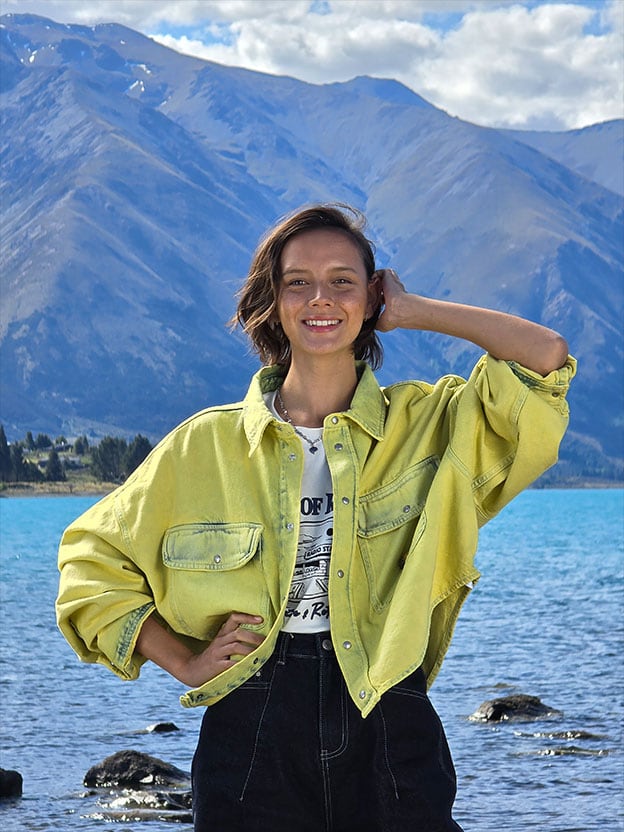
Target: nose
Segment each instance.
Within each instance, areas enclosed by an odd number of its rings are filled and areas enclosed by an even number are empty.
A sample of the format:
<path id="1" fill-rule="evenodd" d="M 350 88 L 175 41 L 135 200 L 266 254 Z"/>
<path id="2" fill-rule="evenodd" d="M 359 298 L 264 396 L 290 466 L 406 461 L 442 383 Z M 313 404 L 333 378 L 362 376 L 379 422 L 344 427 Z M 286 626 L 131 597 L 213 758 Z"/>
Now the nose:
<path id="1" fill-rule="evenodd" d="M 308 302 L 310 306 L 316 307 L 323 306 L 333 306 L 334 301 L 329 287 L 322 283 L 314 285 Z"/>

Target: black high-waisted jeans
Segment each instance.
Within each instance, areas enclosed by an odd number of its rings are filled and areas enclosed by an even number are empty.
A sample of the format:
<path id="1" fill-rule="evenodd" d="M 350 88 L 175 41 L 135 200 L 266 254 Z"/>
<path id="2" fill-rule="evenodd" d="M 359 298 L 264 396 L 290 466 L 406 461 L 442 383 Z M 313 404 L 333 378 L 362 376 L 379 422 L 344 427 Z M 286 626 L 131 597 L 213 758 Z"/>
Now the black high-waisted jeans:
<path id="1" fill-rule="evenodd" d="M 193 807 L 195 832 L 337 832 L 462 832 L 451 816 L 456 787 L 455 773 L 442 725 L 426 694 L 424 675 L 420 669 L 386 693 L 365 720 L 350 699 L 328 634 L 296 635 L 281 633 L 273 656 L 253 678 L 206 710 L 193 763 Z"/>

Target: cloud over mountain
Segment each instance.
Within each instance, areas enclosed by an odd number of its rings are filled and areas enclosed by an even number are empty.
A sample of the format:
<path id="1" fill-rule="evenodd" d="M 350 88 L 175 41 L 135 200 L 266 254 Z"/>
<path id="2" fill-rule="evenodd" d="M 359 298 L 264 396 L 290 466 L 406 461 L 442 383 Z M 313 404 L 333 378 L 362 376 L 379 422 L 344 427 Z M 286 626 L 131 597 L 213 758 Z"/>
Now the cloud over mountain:
<path id="1" fill-rule="evenodd" d="M 41 14 L 65 22 L 91 25 L 116 21 L 153 37 L 172 49 L 207 60 L 273 74 L 288 75 L 313 83 L 344 81 L 363 74 L 396 79 L 449 113 L 482 125 L 531 129 L 573 129 L 622 116 L 624 95 L 624 4 L 619 0 L 443 0 L 314 0 L 80 0 L 3 0 L 4 11 Z"/>

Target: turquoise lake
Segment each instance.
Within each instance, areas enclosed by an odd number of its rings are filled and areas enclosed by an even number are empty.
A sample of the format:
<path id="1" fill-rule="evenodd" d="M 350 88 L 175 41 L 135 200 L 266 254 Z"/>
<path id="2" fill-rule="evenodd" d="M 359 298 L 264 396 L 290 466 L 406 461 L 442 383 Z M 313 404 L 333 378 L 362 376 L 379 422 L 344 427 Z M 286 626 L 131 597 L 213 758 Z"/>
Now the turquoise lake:
<path id="1" fill-rule="evenodd" d="M 469 832 L 616 832 L 624 829 L 623 675 L 624 569 L 624 490 L 536 490 L 523 493 L 482 531 L 477 565 L 484 575 L 463 608 L 447 659 L 430 694 L 446 728 L 458 775 L 457 821 Z M 57 582 L 56 549 L 63 528 L 96 500 L 78 497 L 0 498 L 0 651 L 1 767 L 20 770 L 24 778 L 24 798 L 0 805 L 0 827 L 7 832 L 26 830 L 110 830 L 110 823 L 98 817 L 97 797 L 86 794 L 81 780 L 90 766 L 118 750 L 134 747 L 189 770 L 202 714 L 200 709 L 184 710 L 177 701 L 184 688 L 153 665 L 145 668 L 139 681 L 126 684 L 101 667 L 80 664 L 55 627 L 54 606 Z M 467 719 L 483 701 L 514 692 L 531 693 L 563 715 L 542 721 L 478 724 Z M 185 824 L 128 821 L 115 827 L 137 832 L 191 829 Z M 145 734 L 145 727 L 156 722 L 175 722 L 180 731 L 168 734 Z"/>

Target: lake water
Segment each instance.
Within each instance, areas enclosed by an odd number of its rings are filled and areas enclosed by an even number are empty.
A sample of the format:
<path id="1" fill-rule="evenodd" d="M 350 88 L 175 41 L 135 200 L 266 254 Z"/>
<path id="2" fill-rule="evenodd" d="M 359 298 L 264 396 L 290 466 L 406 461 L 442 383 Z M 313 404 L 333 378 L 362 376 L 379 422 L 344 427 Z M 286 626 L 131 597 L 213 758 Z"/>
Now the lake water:
<path id="1" fill-rule="evenodd" d="M 477 563 L 484 575 L 464 607 L 449 654 L 431 694 L 447 730 L 458 773 L 457 819 L 467 832 L 612 832 L 624 829 L 622 719 L 624 682 L 622 672 L 624 490 L 550 490 L 525 492 L 483 530 Z M 96 500 L 77 497 L 0 499 L 1 658 L 0 699 L 2 735 L 1 767 L 20 770 L 24 778 L 24 798 L 0 805 L 0 828 L 6 832 L 40 830 L 68 831 L 109 829 L 109 821 L 98 819 L 97 797 L 86 794 L 81 782 L 88 767 L 119 750 L 134 747 L 189 770 L 202 712 L 180 708 L 177 698 L 184 689 L 155 666 L 147 666 L 138 682 L 124 683 L 102 667 L 80 664 L 55 628 L 53 605 L 57 587 L 56 548 L 63 528 Z M 526 723 L 478 724 L 467 719 L 482 701 L 513 692 L 531 693 L 564 713 L 559 718 Z M 123 830 L 159 832 L 191 828 L 159 821 L 122 823 Z M 181 731 L 167 734 L 144 733 L 149 724 L 173 720 Z M 552 734 L 580 730 L 592 736 L 584 739 L 559 739 Z"/>

